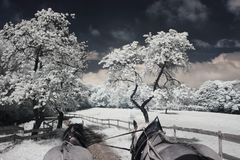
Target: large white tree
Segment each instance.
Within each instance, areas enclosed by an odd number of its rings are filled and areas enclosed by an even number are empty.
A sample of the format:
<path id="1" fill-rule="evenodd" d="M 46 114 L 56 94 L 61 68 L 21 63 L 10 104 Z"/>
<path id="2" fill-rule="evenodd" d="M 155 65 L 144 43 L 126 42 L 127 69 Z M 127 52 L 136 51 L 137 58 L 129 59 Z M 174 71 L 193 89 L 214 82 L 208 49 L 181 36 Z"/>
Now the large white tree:
<path id="1" fill-rule="evenodd" d="M 126 45 L 119 49 L 115 49 L 101 60 L 104 68 L 108 68 L 109 74 L 109 82 L 112 84 L 119 85 L 119 83 L 123 83 L 134 86 L 134 88 L 130 97 L 131 101 L 135 106 L 141 110 L 144 116 L 146 122 L 150 122 L 146 108 L 147 104 L 152 100 L 154 96 L 154 92 L 158 89 L 165 88 L 175 82 L 179 82 L 173 78 L 173 70 L 178 67 L 186 67 L 188 64 L 187 50 L 194 49 L 194 48 L 187 38 L 188 34 L 186 32 L 180 33 L 174 30 L 170 29 L 169 32 L 159 32 L 155 35 L 150 34 L 143 37 L 146 37 L 144 45 L 140 45 L 136 41 Z M 139 93 L 142 87 L 146 87 L 146 85 L 151 88 L 151 92 L 143 98 L 139 98 Z"/>
<path id="2" fill-rule="evenodd" d="M 31 101 L 32 103 L 36 122 L 33 128 L 39 128 L 43 120 L 43 112 L 46 107 L 55 107 L 64 106 L 66 101 L 80 95 L 82 90 L 82 85 L 79 78 L 80 78 L 86 66 L 86 47 L 85 43 L 79 43 L 75 35 L 69 31 L 69 27 L 70 23 L 68 19 L 72 15 L 54 12 L 52 9 L 38 11 L 35 15 L 35 17 L 29 20 L 23 20 L 17 24 L 7 23 L 0 32 L 0 37 L 7 47 L 3 49 L 1 57 L 1 66 L 4 72 L 1 74 L 0 81 L 0 88 L 0 104 L 11 103 L 21 103 L 26 100 Z"/>

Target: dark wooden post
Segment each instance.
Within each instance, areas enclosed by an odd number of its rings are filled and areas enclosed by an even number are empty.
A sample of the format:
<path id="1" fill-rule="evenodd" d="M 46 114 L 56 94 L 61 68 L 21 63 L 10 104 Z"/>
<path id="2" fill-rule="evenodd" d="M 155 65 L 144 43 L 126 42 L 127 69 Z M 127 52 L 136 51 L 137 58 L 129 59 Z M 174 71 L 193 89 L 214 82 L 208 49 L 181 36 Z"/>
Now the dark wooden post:
<path id="1" fill-rule="evenodd" d="M 173 125 L 174 140 L 176 141 L 177 140 L 176 133 L 176 125 Z"/>
<path id="2" fill-rule="evenodd" d="M 222 146 L 222 138 L 223 140 L 222 132 L 220 131 L 218 131 L 218 137 L 219 149 L 219 153 L 218 153 L 221 158 L 222 159 L 223 159 L 223 155 Z"/>

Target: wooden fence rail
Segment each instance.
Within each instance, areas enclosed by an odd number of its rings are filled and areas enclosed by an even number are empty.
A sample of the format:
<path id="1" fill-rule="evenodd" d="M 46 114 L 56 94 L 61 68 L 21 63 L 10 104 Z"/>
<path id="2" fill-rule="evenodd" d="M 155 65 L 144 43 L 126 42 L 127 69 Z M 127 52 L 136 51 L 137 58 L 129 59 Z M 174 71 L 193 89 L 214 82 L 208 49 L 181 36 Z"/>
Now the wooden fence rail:
<path id="1" fill-rule="evenodd" d="M 108 125 L 109 127 L 114 126 L 115 126 L 120 128 L 129 130 L 132 129 L 133 122 L 125 121 L 117 119 L 103 119 L 87 116 L 76 114 L 68 114 L 67 118 L 81 118 L 81 119 L 89 121 L 95 123 L 104 125 Z M 124 124 L 126 125 L 123 125 Z"/>
<path id="2" fill-rule="evenodd" d="M 236 135 L 227 133 L 223 133 L 220 131 L 216 132 L 202 129 L 190 128 L 181 127 L 173 125 L 174 126 L 162 126 L 163 128 L 168 129 L 173 129 L 174 138 L 176 139 L 177 137 L 177 130 L 179 131 L 183 131 L 188 132 L 201 134 L 218 137 L 219 151 L 219 155 L 223 158 L 230 160 L 240 160 L 240 158 L 238 157 L 233 156 L 223 152 L 222 144 L 222 140 L 223 140 L 240 144 L 240 135 Z M 130 130 L 133 123 L 128 121 L 124 121 L 117 119 L 103 119 L 87 116 L 82 115 L 78 114 L 68 114 L 69 116 L 67 117 L 72 118 L 80 118 L 94 123 L 106 125 L 110 126 L 114 126 Z M 128 125 L 128 127 L 120 125 L 120 122 Z"/>
<path id="3" fill-rule="evenodd" d="M 11 134 L 3 137 L 0 137 L 0 143 L 13 141 L 20 140 L 30 139 L 41 138 L 48 137 L 54 134 L 55 132 L 53 130 L 53 124 L 56 118 L 54 119 L 50 118 L 48 119 L 53 119 L 49 122 L 43 122 L 43 128 L 27 130 L 23 130 L 25 129 L 22 127 L 15 126 L 5 127 L 1 127 L 0 129 L 0 133 L 3 134 Z M 30 135 L 27 133 L 31 133 L 34 132 L 38 132 L 38 134 L 36 135 Z M 46 126 L 48 127 L 45 127 Z M 28 135 L 25 135 L 26 134 Z"/>
<path id="4" fill-rule="evenodd" d="M 47 131 L 49 132 L 44 132 L 40 134 L 34 135 L 30 135 L 26 136 L 22 135 L 20 136 L 16 134 L 10 135 L 11 136 L 0 137 L 0 143 L 8 142 L 13 141 L 13 142 L 17 140 L 23 140 L 30 139 L 41 138 L 48 137 L 55 134 L 55 132 L 51 130 Z M 38 132 L 43 131 L 42 129 Z"/>

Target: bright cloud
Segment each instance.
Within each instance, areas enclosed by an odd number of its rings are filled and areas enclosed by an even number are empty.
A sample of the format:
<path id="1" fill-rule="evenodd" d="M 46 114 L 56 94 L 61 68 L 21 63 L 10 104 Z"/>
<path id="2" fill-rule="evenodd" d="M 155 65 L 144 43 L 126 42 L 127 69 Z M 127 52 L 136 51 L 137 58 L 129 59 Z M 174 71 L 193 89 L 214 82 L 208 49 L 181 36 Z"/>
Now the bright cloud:
<path id="1" fill-rule="evenodd" d="M 210 62 L 196 63 L 192 64 L 192 65 L 189 71 L 187 72 L 180 71 L 177 75 L 177 79 L 178 79 L 182 82 L 192 87 L 197 87 L 201 85 L 204 81 L 211 80 L 233 80 L 240 79 L 240 52 L 236 52 L 234 53 L 230 53 L 226 54 L 224 53 L 215 58 Z"/>
<path id="2" fill-rule="evenodd" d="M 88 85 L 100 85 L 104 83 L 106 81 L 107 77 L 107 70 L 100 69 L 97 73 L 92 72 L 86 73 L 83 77 L 83 83 L 87 84 Z"/>

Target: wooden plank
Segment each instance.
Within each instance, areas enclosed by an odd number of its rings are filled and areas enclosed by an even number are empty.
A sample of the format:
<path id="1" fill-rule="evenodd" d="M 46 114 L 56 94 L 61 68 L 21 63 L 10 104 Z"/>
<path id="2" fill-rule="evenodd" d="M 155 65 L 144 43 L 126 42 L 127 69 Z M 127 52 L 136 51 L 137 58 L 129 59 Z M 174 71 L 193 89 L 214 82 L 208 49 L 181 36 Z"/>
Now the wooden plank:
<path id="1" fill-rule="evenodd" d="M 176 129 L 182 131 L 197 133 L 202 134 L 213 136 L 218 136 L 218 132 L 210 131 L 201 129 L 189 128 L 180 127 L 176 126 Z M 230 142 L 239 143 L 240 145 L 240 135 L 236 135 L 227 133 L 222 133 L 223 137 L 223 140 L 230 141 Z M 169 126 L 163 126 L 163 128 L 169 129 L 173 129 L 173 127 Z"/>
<path id="2" fill-rule="evenodd" d="M 162 128 L 169 129 L 173 129 L 173 127 L 171 126 L 162 126 Z"/>
<path id="3" fill-rule="evenodd" d="M 28 130 L 24 130 L 24 133 L 39 132 L 44 131 L 42 132 L 47 132 L 52 130 L 52 128 L 41 128 L 39 129 L 34 129 Z"/>
<path id="4" fill-rule="evenodd" d="M 28 136 L 17 136 L 17 139 L 25 140 L 28 139 L 41 138 L 51 136 L 55 134 L 55 132 L 50 132 L 46 133 L 40 134 Z"/>
<path id="5" fill-rule="evenodd" d="M 233 156 L 226 153 L 223 153 L 223 158 L 229 160 L 240 160 L 240 158 L 238 157 Z"/>
<path id="6" fill-rule="evenodd" d="M 55 117 L 44 117 L 44 120 L 57 120 L 59 118 Z"/>
<path id="7" fill-rule="evenodd" d="M 223 139 L 221 131 L 218 131 L 218 140 L 219 152 L 218 153 L 222 160 L 223 156 L 222 145 L 222 139 Z"/>
<path id="8" fill-rule="evenodd" d="M 218 132 L 210 131 L 201 129 L 189 128 L 180 127 L 176 126 L 176 129 L 179 130 L 188 132 L 192 132 L 197 133 L 209 135 L 216 136 L 218 135 Z"/>
<path id="9" fill-rule="evenodd" d="M 0 143 L 6 142 L 13 141 L 15 137 L 15 135 L 9 135 L 11 136 L 0 137 Z"/>
<path id="10" fill-rule="evenodd" d="M 187 128 L 175 126 L 176 130 L 178 130 L 183 131 L 196 133 L 210 135 L 215 136 L 219 135 L 217 134 L 218 132 L 211 131 L 200 129 L 191 128 Z M 173 127 L 169 126 L 163 126 L 163 128 L 169 129 L 173 129 Z"/>
<path id="11" fill-rule="evenodd" d="M 13 134 L 21 130 L 25 130 L 24 129 L 23 127 L 13 126 L 8 126 L 6 127 L 0 127 L 0 134 Z"/>
<path id="12" fill-rule="evenodd" d="M 223 135 L 223 138 L 224 140 L 236 143 L 239 143 L 240 145 L 240 135 L 236 135 L 225 133 L 221 134 Z"/>
<path id="13" fill-rule="evenodd" d="M 23 127 L 15 126 L 2 126 L 4 127 L 0 127 L 0 131 L 11 130 L 23 130 Z"/>
<path id="14" fill-rule="evenodd" d="M 176 126 L 174 124 L 173 129 L 173 133 L 175 142 L 177 139 L 176 130 Z"/>

